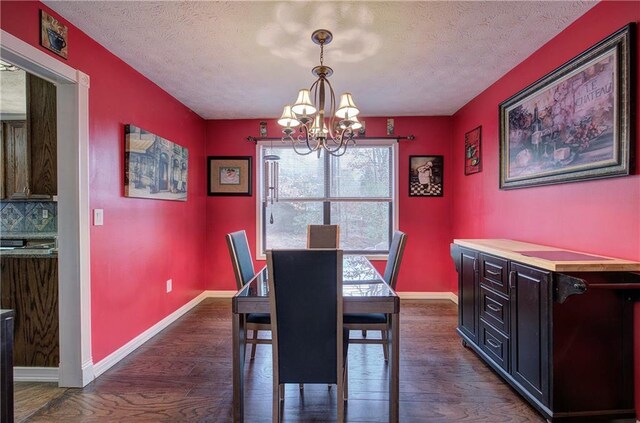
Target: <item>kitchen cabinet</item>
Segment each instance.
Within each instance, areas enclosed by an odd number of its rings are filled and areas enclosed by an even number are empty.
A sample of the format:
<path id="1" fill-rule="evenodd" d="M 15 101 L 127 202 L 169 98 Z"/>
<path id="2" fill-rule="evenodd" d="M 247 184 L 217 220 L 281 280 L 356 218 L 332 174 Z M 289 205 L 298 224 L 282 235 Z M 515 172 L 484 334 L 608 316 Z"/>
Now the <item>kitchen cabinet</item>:
<path id="1" fill-rule="evenodd" d="M 24 198 L 28 196 L 30 188 L 30 173 L 29 150 L 26 121 L 2 121 L 2 129 L 4 149 L 4 156 L 5 180 L 4 189 L 6 198 Z"/>
<path id="2" fill-rule="evenodd" d="M 459 277 L 459 325 L 457 331 L 466 346 L 472 350 L 539 411 L 549 421 L 603 421 L 635 417 L 633 373 L 633 301 L 640 289 L 640 263 L 611 258 L 599 257 L 537 245 L 507 240 L 455 240 L 450 249 Z"/>
<path id="3" fill-rule="evenodd" d="M 29 128 L 28 134 L 30 150 L 30 187 L 31 197 L 40 198 L 49 198 L 57 194 L 57 122 L 56 99 L 56 88 L 54 84 L 32 75 L 27 75 L 27 120 Z"/>
<path id="4" fill-rule="evenodd" d="M 58 262 L 57 257 L 11 257 L 1 256 L 0 261 L 0 308 L 15 310 L 14 331 L 13 358 L 14 366 L 39 367 L 59 367 L 59 328 L 58 305 Z"/>
<path id="5" fill-rule="evenodd" d="M 27 112 L 25 121 L 3 121 L 1 133 L 2 147 L 0 147 L 2 167 L 0 174 L 0 198 L 17 199 L 31 198 L 40 199 L 48 199 L 57 194 L 57 134 L 56 89 L 54 84 L 31 75 L 27 75 L 26 92 Z"/>

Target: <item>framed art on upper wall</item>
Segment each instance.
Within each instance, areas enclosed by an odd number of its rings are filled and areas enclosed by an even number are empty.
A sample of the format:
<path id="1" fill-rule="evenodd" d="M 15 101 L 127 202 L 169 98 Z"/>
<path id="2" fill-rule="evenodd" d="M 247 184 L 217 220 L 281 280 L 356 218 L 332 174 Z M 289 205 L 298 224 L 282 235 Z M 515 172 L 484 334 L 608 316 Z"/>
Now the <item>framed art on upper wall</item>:
<path id="1" fill-rule="evenodd" d="M 63 24 L 43 10 L 40 10 L 40 44 L 47 49 L 66 59 L 68 58 L 67 41 L 67 35 L 68 31 L 67 26 Z"/>
<path id="2" fill-rule="evenodd" d="M 508 189 L 627 175 L 631 173 L 631 114 L 632 110 L 631 97 L 632 76 L 631 45 L 635 28 L 633 24 L 629 24 L 499 105 L 500 127 L 500 189 Z"/>
<path id="3" fill-rule="evenodd" d="M 208 156 L 208 196 L 252 196 L 252 156 Z"/>
<path id="4" fill-rule="evenodd" d="M 439 197 L 443 196 L 443 155 L 434 155 L 432 156 L 409 156 L 409 197 Z"/>
<path id="5" fill-rule="evenodd" d="M 481 153 L 481 125 L 465 134 L 465 175 L 468 175 L 480 172 L 482 170 Z"/>

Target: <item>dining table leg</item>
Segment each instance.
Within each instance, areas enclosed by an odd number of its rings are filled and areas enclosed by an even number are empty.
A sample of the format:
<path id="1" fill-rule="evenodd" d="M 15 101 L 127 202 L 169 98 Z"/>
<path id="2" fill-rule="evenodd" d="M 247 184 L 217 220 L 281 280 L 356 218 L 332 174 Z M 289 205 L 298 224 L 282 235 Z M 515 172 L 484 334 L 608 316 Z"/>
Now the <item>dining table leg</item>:
<path id="1" fill-rule="evenodd" d="M 244 371 L 246 343 L 245 314 L 233 313 L 232 321 L 233 343 L 232 347 L 233 361 L 233 422 L 240 423 L 244 421 Z"/>
<path id="2" fill-rule="evenodd" d="M 399 422 L 399 382 L 400 338 L 399 313 L 389 315 L 390 337 L 388 341 L 390 343 L 389 354 L 389 410 L 389 421 L 393 423 Z"/>

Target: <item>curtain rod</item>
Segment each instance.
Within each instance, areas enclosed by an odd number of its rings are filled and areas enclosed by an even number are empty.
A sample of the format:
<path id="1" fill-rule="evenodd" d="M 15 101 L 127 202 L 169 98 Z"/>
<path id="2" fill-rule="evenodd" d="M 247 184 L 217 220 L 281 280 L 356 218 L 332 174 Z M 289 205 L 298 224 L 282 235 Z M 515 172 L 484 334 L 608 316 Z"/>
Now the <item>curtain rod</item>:
<path id="1" fill-rule="evenodd" d="M 387 136 L 365 137 L 367 136 L 359 137 L 354 137 L 353 140 L 358 141 L 356 140 L 379 139 L 395 139 L 399 141 L 403 140 L 407 140 L 411 141 L 415 139 L 415 135 L 409 135 L 407 136 Z M 257 137 L 249 136 L 245 139 L 249 142 L 257 143 L 259 141 L 278 141 L 283 139 L 280 137 Z"/>

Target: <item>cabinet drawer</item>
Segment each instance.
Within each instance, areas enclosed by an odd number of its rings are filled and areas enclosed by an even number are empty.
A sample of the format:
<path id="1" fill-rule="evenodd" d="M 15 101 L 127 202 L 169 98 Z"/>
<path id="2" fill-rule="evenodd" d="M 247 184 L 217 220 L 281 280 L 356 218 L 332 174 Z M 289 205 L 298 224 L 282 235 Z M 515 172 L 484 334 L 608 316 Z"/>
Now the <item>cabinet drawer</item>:
<path id="1" fill-rule="evenodd" d="M 509 300 L 491 291 L 484 287 L 481 287 L 480 296 L 480 317 L 508 336 L 510 334 L 509 325 L 510 307 Z"/>
<path id="2" fill-rule="evenodd" d="M 508 261 L 504 259 L 484 254 L 480 254 L 480 276 L 481 283 L 491 288 L 508 295 Z"/>
<path id="3" fill-rule="evenodd" d="M 479 346 L 494 362 L 506 371 L 509 370 L 508 366 L 510 354 L 509 353 L 509 343 L 508 338 L 481 320 L 479 327 Z"/>

